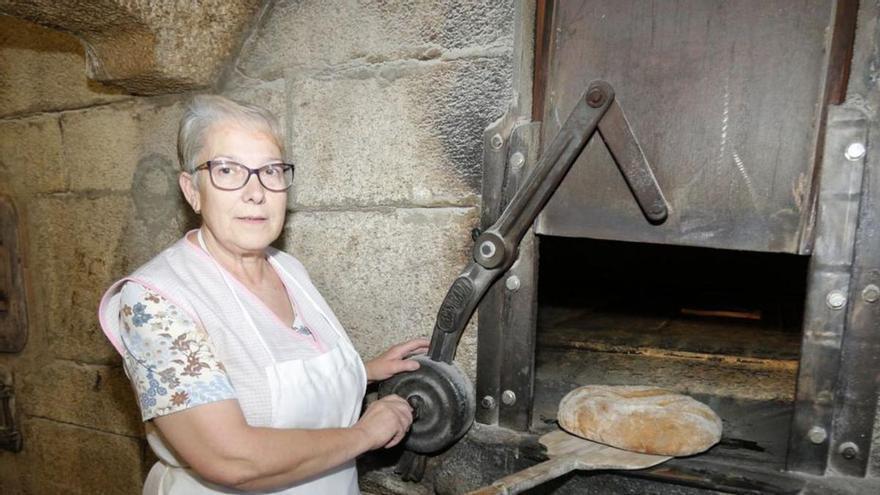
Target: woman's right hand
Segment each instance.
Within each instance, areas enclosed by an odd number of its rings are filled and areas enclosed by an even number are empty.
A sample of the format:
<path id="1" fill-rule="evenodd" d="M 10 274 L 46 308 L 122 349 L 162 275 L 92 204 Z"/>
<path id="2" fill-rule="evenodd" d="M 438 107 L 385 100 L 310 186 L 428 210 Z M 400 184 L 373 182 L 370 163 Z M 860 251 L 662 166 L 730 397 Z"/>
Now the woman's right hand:
<path id="1" fill-rule="evenodd" d="M 403 439 L 412 423 L 412 408 L 404 399 L 397 395 L 388 395 L 369 404 L 366 411 L 353 427 L 362 430 L 369 439 L 370 450 L 382 447 L 389 448 L 395 446 Z"/>

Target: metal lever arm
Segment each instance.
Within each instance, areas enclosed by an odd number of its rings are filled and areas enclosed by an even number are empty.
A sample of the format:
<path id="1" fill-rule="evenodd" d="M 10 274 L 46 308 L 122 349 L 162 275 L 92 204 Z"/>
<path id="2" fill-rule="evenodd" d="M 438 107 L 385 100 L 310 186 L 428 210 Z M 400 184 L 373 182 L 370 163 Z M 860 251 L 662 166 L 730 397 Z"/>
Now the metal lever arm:
<path id="1" fill-rule="evenodd" d="M 668 213 L 668 206 L 656 179 L 620 105 L 614 100 L 598 125 L 599 132 L 634 196 L 646 219 L 653 224 L 660 224 L 666 220 Z"/>
<path id="2" fill-rule="evenodd" d="M 620 108 L 615 101 L 612 87 L 604 81 L 593 81 L 579 100 L 557 135 L 496 222 L 475 240 L 474 259 L 453 283 L 440 307 L 427 357 L 419 357 L 421 366 L 417 371 L 397 375 L 380 385 L 380 396 L 396 394 L 407 398 L 419 415 L 404 443 L 409 451 L 400 461 L 399 467 L 406 478 L 419 480 L 425 467 L 425 458 L 413 452 L 425 454 L 439 451 L 457 441 L 470 428 L 476 406 L 473 390 L 465 374 L 452 363 L 460 338 L 475 309 L 493 283 L 512 266 L 516 258 L 519 244 L 537 216 L 549 200 L 592 136 L 599 130 L 645 215 L 653 223 L 661 223 L 666 216 L 666 204 L 645 158 Z"/>
<path id="3" fill-rule="evenodd" d="M 490 270 L 479 265 L 476 261 L 472 261 L 452 284 L 439 310 L 430 345 L 428 354 L 431 359 L 448 363 L 452 363 L 458 343 L 467 324 L 480 301 L 494 281 L 498 279 L 508 267 L 498 267 Z"/>
<path id="4" fill-rule="evenodd" d="M 514 262 L 518 245 L 538 214 L 548 201 L 580 154 L 614 100 L 613 88 L 605 81 L 596 81 L 591 84 L 577 103 L 555 138 L 540 158 L 535 168 L 516 193 L 497 221 L 475 240 L 474 259 L 452 285 L 440 308 L 431 341 L 429 356 L 435 360 L 451 363 L 461 335 L 477 306 L 494 281 L 498 279 Z"/>

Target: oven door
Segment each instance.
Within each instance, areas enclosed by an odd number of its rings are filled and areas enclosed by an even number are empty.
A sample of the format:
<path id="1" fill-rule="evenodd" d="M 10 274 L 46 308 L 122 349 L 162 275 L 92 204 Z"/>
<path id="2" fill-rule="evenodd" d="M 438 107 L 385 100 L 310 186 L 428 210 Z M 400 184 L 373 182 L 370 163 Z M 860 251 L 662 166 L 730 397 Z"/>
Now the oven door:
<path id="1" fill-rule="evenodd" d="M 569 0 L 547 2 L 548 18 L 540 75 L 535 81 L 535 117 L 542 120 L 542 143 L 549 143 L 586 84 L 597 78 L 610 82 L 670 204 L 670 218 L 660 226 L 648 227 L 601 138 L 592 140 L 536 223 L 537 234 L 790 253 L 807 253 L 810 248 L 809 230 L 815 197 L 816 156 L 826 104 L 845 73 L 841 69 L 848 61 L 829 56 L 837 1 L 807 0 L 794 9 L 788 0 L 746 1 L 696 0 L 653 2 L 642 0 Z"/>

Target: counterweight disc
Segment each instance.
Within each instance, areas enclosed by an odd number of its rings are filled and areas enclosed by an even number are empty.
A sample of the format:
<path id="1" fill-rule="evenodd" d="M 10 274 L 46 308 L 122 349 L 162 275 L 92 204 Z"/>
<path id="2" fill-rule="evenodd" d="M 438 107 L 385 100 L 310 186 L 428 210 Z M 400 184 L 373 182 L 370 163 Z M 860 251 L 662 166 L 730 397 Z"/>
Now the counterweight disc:
<path id="1" fill-rule="evenodd" d="M 418 356 L 411 358 L 420 362 L 420 368 L 416 371 L 399 374 L 382 383 L 379 388 L 379 397 L 395 394 L 409 401 L 416 411 L 417 416 L 404 443 L 406 448 L 416 453 L 429 454 L 442 450 L 452 444 L 464 435 L 472 424 L 476 407 L 476 401 L 472 385 L 466 376 L 456 365 L 435 361 L 426 356 Z"/>

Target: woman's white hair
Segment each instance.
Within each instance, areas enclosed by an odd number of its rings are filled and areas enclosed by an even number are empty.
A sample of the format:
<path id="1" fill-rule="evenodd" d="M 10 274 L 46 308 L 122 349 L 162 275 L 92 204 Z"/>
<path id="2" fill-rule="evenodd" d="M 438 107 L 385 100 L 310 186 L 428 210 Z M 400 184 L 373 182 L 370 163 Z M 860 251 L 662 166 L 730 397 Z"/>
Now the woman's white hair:
<path id="1" fill-rule="evenodd" d="M 186 107 L 180 122 L 178 134 L 178 154 L 181 170 L 192 174 L 199 164 L 197 160 L 206 140 L 206 135 L 214 125 L 224 122 L 232 122 L 249 129 L 253 129 L 268 133 L 284 155 L 283 137 L 280 126 L 277 120 L 268 110 L 255 105 L 243 103 L 218 95 L 197 95 L 190 100 Z"/>

